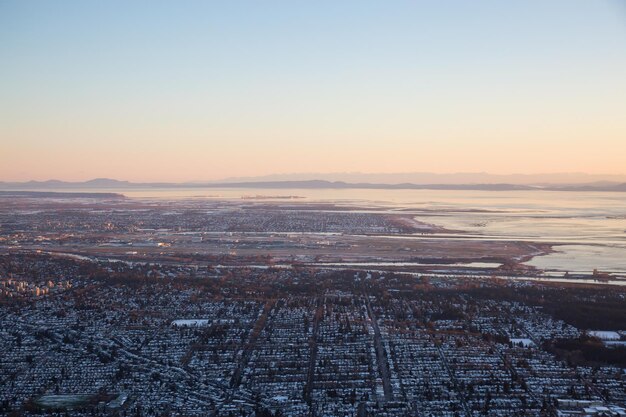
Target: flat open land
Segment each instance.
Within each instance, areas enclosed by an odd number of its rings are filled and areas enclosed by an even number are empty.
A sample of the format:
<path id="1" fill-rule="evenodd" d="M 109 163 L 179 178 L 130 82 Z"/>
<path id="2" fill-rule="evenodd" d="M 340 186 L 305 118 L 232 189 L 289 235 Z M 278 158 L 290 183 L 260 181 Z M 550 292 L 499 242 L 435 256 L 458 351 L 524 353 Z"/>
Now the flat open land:
<path id="1" fill-rule="evenodd" d="M 513 267 L 534 256 L 549 253 L 551 244 L 483 239 L 463 239 L 461 233 L 418 221 L 410 214 L 353 207 L 350 211 L 345 206 L 329 204 L 285 204 L 251 203 L 247 201 L 186 201 L 164 202 L 123 199 L 93 201 L 88 199 L 72 200 L 19 199 L 3 200 L 0 216 L 2 231 L 0 243 L 13 250 L 38 250 L 54 253 L 138 261 L 166 261 L 209 262 L 216 257 L 229 256 L 232 264 L 239 258 L 244 263 L 257 256 L 270 257 L 274 263 L 297 262 L 412 262 L 428 265 L 481 262 Z"/>

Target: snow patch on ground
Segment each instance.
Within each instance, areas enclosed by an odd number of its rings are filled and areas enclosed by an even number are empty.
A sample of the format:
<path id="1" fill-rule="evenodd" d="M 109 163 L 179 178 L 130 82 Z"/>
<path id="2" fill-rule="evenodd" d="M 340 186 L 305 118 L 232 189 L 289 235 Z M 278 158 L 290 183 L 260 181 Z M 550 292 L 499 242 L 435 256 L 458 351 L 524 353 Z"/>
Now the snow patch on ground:
<path id="1" fill-rule="evenodd" d="M 513 343 L 512 344 L 517 346 L 521 343 L 523 347 L 535 346 L 535 344 L 531 339 L 527 338 L 512 338 L 509 340 Z"/>
<path id="2" fill-rule="evenodd" d="M 178 319 L 180 320 L 175 320 L 172 322 L 172 326 L 179 327 L 200 327 L 205 326 L 210 323 L 210 320 L 206 319 Z"/>
<path id="3" fill-rule="evenodd" d="M 620 336 L 618 332 L 612 331 L 604 331 L 595 330 L 591 331 L 588 331 L 588 335 L 596 337 L 602 340 L 620 340 Z"/>

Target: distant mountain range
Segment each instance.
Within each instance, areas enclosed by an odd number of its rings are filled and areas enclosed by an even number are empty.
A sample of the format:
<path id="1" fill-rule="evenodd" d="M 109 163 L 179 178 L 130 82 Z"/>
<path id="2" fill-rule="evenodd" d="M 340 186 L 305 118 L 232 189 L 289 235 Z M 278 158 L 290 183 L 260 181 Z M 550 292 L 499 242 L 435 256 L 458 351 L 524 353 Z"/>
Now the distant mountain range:
<path id="1" fill-rule="evenodd" d="M 621 183 L 604 181 L 576 184 L 527 184 L 505 183 L 412 183 L 408 182 L 400 183 L 381 183 L 316 180 L 250 181 L 231 182 L 227 181 L 198 183 L 194 182 L 180 183 L 164 183 L 160 182 L 138 183 L 102 178 L 81 182 L 68 182 L 56 180 L 19 182 L 0 182 L 0 190 L 117 190 L 147 188 L 237 188 L 280 189 L 388 189 L 392 190 L 409 189 L 450 190 L 477 190 L 500 191 L 523 190 L 574 191 L 595 191 L 626 192 L 626 182 Z"/>

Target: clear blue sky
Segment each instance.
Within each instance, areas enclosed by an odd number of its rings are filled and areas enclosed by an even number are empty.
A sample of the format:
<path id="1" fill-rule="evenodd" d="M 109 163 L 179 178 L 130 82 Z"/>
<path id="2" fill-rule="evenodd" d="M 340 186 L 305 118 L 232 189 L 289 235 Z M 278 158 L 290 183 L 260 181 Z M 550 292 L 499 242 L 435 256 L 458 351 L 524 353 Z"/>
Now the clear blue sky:
<path id="1" fill-rule="evenodd" d="M 617 0 L 433 1 L 15 1 L 0 0 L 0 180 L 47 179 L 81 179 L 104 176 L 135 180 L 199 180 L 231 176 L 294 172 L 492 171 L 496 173 L 578 171 L 626 174 L 626 2 Z"/>

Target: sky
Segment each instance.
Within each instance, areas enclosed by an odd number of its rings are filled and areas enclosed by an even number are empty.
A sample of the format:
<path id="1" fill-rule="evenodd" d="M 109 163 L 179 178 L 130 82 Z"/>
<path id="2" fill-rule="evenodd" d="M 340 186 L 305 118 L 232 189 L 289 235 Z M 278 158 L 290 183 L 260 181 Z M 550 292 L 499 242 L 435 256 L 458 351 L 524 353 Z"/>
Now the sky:
<path id="1" fill-rule="evenodd" d="M 584 172 L 595 174 L 626 174 L 626 0 L 428 1 L 157 1 L 16 1 L 0 0 L 0 181 L 61 179 L 73 181 L 104 177 L 135 181 L 188 181 L 303 172 L 472 172 L 511 173 Z"/>

